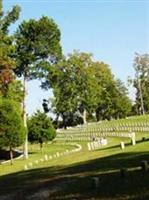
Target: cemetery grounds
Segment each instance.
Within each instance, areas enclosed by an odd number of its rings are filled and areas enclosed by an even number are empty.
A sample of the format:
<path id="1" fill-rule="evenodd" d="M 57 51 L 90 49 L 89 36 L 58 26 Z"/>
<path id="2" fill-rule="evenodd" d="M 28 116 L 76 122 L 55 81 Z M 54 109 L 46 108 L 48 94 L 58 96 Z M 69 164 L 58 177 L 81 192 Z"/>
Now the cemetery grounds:
<path id="1" fill-rule="evenodd" d="M 43 152 L 40 152 L 39 145 L 29 145 L 29 159 L 25 160 L 22 158 L 14 160 L 14 164 L 10 167 L 10 163 L 0 164 L 0 200 L 16 199 L 17 200 L 33 199 L 66 200 L 120 200 L 149 200 L 149 116 L 142 116 L 119 120 L 114 120 L 97 123 L 91 123 L 87 125 L 80 126 L 73 128 L 69 128 L 66 130 L 59 130 L 57 137 L 53 143 L 45 144 Z M 107 139 L 107 145 L 90 145 L 93 141 L 103 137 Z M 130 135 L 131 132 L 135 132 L 135 144 L 133 144 Z M 121 145 L 123 141 L 123 149 Z"/>

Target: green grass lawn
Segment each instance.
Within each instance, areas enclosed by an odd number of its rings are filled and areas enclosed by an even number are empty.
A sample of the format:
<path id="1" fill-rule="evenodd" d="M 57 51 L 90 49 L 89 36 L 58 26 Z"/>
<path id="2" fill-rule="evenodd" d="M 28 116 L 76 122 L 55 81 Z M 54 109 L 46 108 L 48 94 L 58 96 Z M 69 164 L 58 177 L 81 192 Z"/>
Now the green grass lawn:
<path id="1" fill-rule="evenodd" d="M 45 154 L 48 155 L 53 155 L 57 152 L 61 153 L 65 151 L 74 149 L 74 146 L 70 145 L 68 142 L 62 143 L 58 141 L 52 144 L 45 144 L 43 152 L 41 152 L 38 145 L 29 145 L 29 159 L 27 160 L 22 159 L 18 160 L 15 160 L 12 166 L 9 163 L 0 165 L 0 200 L 25 200 L 30 199 L 39 200 L 89 200 L 149 200 L 149 169 L 146 171 L 141 170 L 141 162 L 146 159 L 149 164 L 149 132 L 142 133 L 137 131 L 136 136 L 136 145 L 132 147 L 130 138 L 118 137 L 107 137 L 108 141 L 108 145 L 93 151 L 88 151 L 87 146 L 87 142 L 79 142 L 82 146 L 82 150 L 79 152 L 66 155 L 46 161 L 41 161 L 37 164 L 35 164 L 35 160 L 43 159 Z M 147 116 L 133 117 L 127 119 L 106 121 L 100 124 L 96 123 L 88 126 L 92 127 L 103 126 L 103 127 L 118 126 L 121 124 L 143 122 L 148 123 L 149 119 L 148 114 Z M 93 186 L 92 177 L 99 177 L 99 186 L 96 190 Z M 126 174 L 125 178 L 120 176 L 120 169 L 126 168 Z M 31 162 L 33 163 L 33 167 L 27 170 L 24 170 L 24 166 Z M 120 145 L 121 140 L 125 143 L 125 149 L 121 150 Z M 144 136 L 145 140 L 142 139 Z"/>
<path id="2" fill-rule="evenodd" d="M 10 162 L 9 162 L 5 164 L 0 165 L 0 176 L 24 170 L 24 166 L 27 164 L 36 160 L 40 160 L 40 159 L 44 158 L 44 155 L 52 155 L 56 153 L 57 152 L 62 152 L 66 150 L 67 149 L 71 149 L 74 147 L 70 145 L 56 144 L 52 143 L 54 144 L 45 144 L 41 153 L 41 151 L 39 147 L 40 146 L 36 144 L 34 145 L 29 145 L 29 159 L 27 159 L 27 160 L 23 158 L 16 160 L 13 161 L 13 165 L 10 165 Z"/>
<path id="3" fill-rule="evenodd" d="M 149 171 L 143 172 L 140 167 L 141 160 L 149 160 L 149 145 L 148 134 L 137 133 L 137 145 L 132 146 L 129 138 L 108 138 L 108 144 L 106 147 L 93 151 L 88 151 L 86 142 L 81 142 L 83 149 L 79 152 L 61 157 L 48 161 L 42 162 L 36 165 L 32 169 L 25 171 L 23 169 L 24 164 L 34 160 L 39 159 L 45 154 L 52 154 L 56 152 L 61 152 L 67 149 L 72 149 L 73 147 L 66 144 L 66 146 L 58 142 L 54 144 L 46 146 L 42 155 L 37 146 L 32 146 L 30 149 L 30 156 L 29 160 L 19 160 L 15 161 L 13 166 L 6 164 L 0 166 L 1 175 L 0 180 L 0 200 L 5 196 L 9 199 L 26 199 L 30 196 L 30 199 L 69 200 L 75 199 L 80 200 L 124 200 L 130 199 L 135 200 L 149 200 Z M 92 177 L 99 177 L 100 184 L 98 189 L 94 189 L 92 185 Z M 120 173 L 120 168 L 127 168 L 128 170 L 126 178 L 121 178 Z M 121 140 L 125 142 L 126 148 L 121 151 L 120 144 Z M 146 141 L 142 141 L 142 137 L 147 137 Z"/>

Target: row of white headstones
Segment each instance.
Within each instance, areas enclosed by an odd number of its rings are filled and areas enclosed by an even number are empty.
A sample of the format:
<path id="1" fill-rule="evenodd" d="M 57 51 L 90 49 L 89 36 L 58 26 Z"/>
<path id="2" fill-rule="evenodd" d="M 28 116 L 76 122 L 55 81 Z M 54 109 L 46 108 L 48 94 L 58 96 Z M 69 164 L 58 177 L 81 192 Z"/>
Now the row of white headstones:
<path id="1" fill-rule="evenodd" d="M 134 125 L 128 125 L 126 124 L 122 126 L 121 125 L 113 126 L 114 127 L 110 126 L 109 127 L 105 126 L 101 127 L 96 126 L 92 127 L 88 126 L 84 127 L 79 127 L 73 128 L 75 127 L 70 127 L 66 130 L 62 129 L 57 129 L 57 132 L 64 133 L 74 133 L 74 134 L 78 132 L 78 133 L 82 133 L 99 132 L 106 132 L 113 131 L 111 132 L 116 131 L 133 131 L 144 132 L 148 132 L 149 130 L 149 124 L 139 124 L 132 126 Z"/>
<path id="2" fill-rule="evenodd" d="M 39 163 L 43 162 L 48 161 L 59 158 L 60 157 L 68 155 L 74 153 L 78 152 L 82 150 L 82 146 L 79 144 L 75 144 L 73 143 L 69 145 L 77 146 L 75 147 L 77 148 L 70 150 L 67 149 L 63 152 L 56 152 L 55 154 L 51 155 L 44 154 L 46 155 L 42 156 L 44 157 L 38 160 L 33 161 L 35 162 L 29 162 L 29 163 L 24 165 L 24 170 L 27 170 L 33 168 L 33 167 L 38 165 Z"/>
<path id="3" fill-rule="evenodd" d="M 107 132 L 101 133 L 93 132 L 95 133 L 85 134 L 79 134 L 69 135 L 59 134 L 59 135 L 56 139 L 56 140 L 65 141 L 92 141 L 93 139 L 93 137 L 99 138 L 108 137 L 120 137 L 133 138 L 132 134 L 135 134 L 132 132 L 127 133 L 125 132 L 121 133 L 117 132 Z"/>
<path id="4" fill-rule="evenodd" d="M 87 146 L 89 151 L 98 149 L 102 147 L 107 145 L 107 139 L 105 138 L 101 138 L 97 139 L 97 141 L 89 142 L 88 141 Z"/>
<path id="5" fill-rule="evenodd" d="M 108 144 L 107 139 L 108 138 L 104 138 L 100 137 L 102 138 L 97 139 L 97 141 L 89 142 L 88 141 L 87 145 L 89 151 L 95 150 L 107 145 Z M 130 133 L 127 135 L 127 137 L 131 139 L 132 146 L 133 145 L 137 144 L 136 143 L 135 134 L 135 132 L 131 132 L 133 133 Z M 120 146 L 122 150 L 123 149 L 125 148 L 125 144 L 122 140 L 122 142 L 120 142 Z M 125 137 L 126 137 L 126 135 L 124 136 Z"/>

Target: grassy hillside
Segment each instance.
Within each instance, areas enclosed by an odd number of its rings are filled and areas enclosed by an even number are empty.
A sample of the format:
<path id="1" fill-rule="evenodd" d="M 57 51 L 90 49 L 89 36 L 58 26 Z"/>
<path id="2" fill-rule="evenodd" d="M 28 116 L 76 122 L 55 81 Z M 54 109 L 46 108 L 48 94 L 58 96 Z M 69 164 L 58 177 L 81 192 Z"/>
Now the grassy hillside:
<path id="1" fill-rule="evenodd" d="M 144 159 L 149 162 L 149 134 L 146 130 L 145 132 L 137 132 L 136 145 L 131 145 L 130 138 L 114 137 L 107 137 L 108 145 L 97 150 L 92 151 L 88 151 L 86 142 L 84 141 L 80 142 L 82 149 L 81 151 L 75 153 L 62 155 L 54 159 L 40 162 L 38 165 L 34 164 L 32 168 L 24 170 L 24 164 L 41 158 L 44 156 L 33 146 L 30 150 L 30 160 L 21 160 L 15 161 L 14 165 L 10 166 L 7 164 L 0 166 L 1 177 L 0 178 L 0 200 L 7 199 L 28 199 L 71 200 L 75 199 L 80 200 L 135 200 L 149 200 L 149 170 L 145 171 L 141 170 L 141 163 Z M 66 151 L 66 149 L 70 150 L 75 147 L 70 145 L 67 143 L 56 142 L 55 144 L 47 145 L 44 151 L 44 154 L 52 155 L 58 152 Z M 96 190 L 93 185 L 93 177 L 99 178 L 99 186 Z M 120 169 L 126 168 L 126 176 L 121 178 Z M 126 148 L 122 150 L 119 145 L 122 140 L 125 144 Z M 144 117 L 138 117 L 136 120 L 140 119 L 139 124 Z M 113 123 L 120 123 L 117 121 L 113 121 Z M 143 136 L 146 139 L 142 139 Z M 127 119 L 125 119 L 125 124 Z M 108 122 L 103 122 L 108 124 Z"/>

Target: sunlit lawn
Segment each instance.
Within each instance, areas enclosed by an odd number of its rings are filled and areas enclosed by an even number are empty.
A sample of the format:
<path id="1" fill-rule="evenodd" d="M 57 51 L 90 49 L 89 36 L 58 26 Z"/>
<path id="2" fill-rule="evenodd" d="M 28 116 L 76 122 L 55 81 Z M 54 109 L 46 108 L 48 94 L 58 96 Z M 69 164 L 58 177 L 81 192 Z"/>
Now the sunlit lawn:
<path id="1" fill-rule="evenodd" d="M 10 162 L 0 165 L 0 176 L 3 175 L 20 171 L 24 170 L 25 163 L 26 164 L 27 164 L 36 160 L 40 160 L 40 159 L 44 158 L 44 155 L 52 155 L 56 153 L 57 152 L 62 152 L 66 150 L 67 149 L 71 149 L 74 147 L 66 144 L 65 145 L 61 144 L 57 144 L 53 143 L 55 144 L 45 144 L 43 148 L 43 151 L 41 151 L 39 146 L 38 144 L 30 145 L 29 146 L 29 158 L 27 160 L 23 158 L 21 158 L 17 160 L 14 159 L 13 164 L 14 165 L 10 165 Z M 40 164 L 39 165 L 40 167 Z"/>

